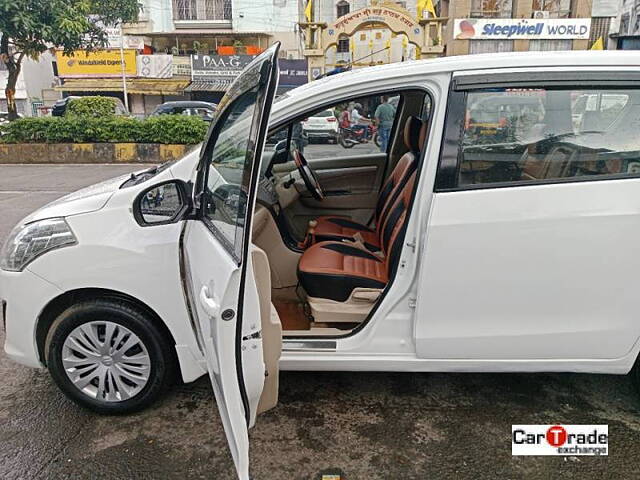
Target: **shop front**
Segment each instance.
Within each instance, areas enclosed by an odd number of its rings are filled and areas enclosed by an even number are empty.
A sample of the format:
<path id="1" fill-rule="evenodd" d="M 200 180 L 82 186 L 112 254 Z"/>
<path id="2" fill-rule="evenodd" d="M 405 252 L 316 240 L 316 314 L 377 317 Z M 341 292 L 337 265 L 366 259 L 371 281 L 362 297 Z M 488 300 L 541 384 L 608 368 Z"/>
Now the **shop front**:
<path id="1" fill-rule="evenodd" d="M 191 56 L 191 83 L 184 91 L 190 93 L 193 100 L 198 100 L 218 103 L 235 78 L 237 78 L 245 67 L 253 60 L 254 55 L 223 55 L 195 54 Z"/>
<path id="2" fill-rule="evenodd" d="M 79 96 L 96 95 L 116 97 L 124 102 L 125 86 L 130 113 L 137 116 L 145 116 L 153 112 L 156 106 L 167 101 L 188 99 L 184 92 L 185 88 L 190 84 L 190 78 L 186 76 L 174 75 L 174 60 L 172 55 L 161 54 L 155 55 L 139 54 L 137 49 L 124 49 L 122 57 L 119 50 L 104 50 L 88 53 L 80 50 L 69 56 L 58 50 L 56 57 L 58 74 L 62 83 L 55 88 L 66 96 L 73 95 Z"/>

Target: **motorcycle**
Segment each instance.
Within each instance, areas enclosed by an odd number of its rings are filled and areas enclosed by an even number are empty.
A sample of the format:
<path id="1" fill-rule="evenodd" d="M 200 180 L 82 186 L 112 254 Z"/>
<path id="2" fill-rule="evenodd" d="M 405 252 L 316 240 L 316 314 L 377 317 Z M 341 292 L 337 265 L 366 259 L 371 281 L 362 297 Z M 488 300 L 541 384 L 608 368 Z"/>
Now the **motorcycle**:
<path id="1" fill-rule="evenodd" d="M 337 139 L 338 143 L 344 148 L 351 148 L 357 144 L 368 143 L 370 138 L 374 142 L 376 146 L 380 147 L 380 140 L 377 131 L 377 127 L 370 123 L 366 128 L 348 127 L 350 128 L 340 127 Z M 367 137 L 363 134 L 367 131 Z"/>

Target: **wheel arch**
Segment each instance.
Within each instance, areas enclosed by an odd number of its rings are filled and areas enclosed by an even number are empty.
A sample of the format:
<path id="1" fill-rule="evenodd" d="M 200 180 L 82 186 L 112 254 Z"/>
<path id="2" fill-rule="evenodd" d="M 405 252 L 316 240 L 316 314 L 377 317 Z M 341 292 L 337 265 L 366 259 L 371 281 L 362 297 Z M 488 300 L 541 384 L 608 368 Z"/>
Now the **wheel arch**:
<path id="1" fill-rule="evenodd" d="M 135 297 L 122 292 L 101 288 L 81 288 L 65 292 L 51 300 L 44 308 L 38 317 L 36 328 L 36 343 L 38 355 L 42 364 L 46 366 L 45 343 L 50 327 L 58 316 L 67 308 L 84 300 L 108 299 L 123 301 L 147 314 L 157 328 L 159 332 L 172 348 L 170 350 L 175 367 L 180 368 L 180 363 L 175 349 L 176 343 L 174 336 L 160 316 L 149 306 Z"/>

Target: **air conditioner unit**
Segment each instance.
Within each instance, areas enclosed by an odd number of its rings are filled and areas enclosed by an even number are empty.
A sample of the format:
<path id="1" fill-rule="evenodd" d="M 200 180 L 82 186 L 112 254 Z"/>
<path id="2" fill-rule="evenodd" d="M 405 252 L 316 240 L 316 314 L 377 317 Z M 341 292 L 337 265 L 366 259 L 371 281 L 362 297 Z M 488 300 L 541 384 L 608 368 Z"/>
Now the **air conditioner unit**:
<path id="1" fill-rule="evenodd" d="M 538 10 L 540 11 L 534 11 L 532 15 L 532 18 L 535 19 L 546 19 L 550 18 L 550 12 L 548 11 L 542 11 Z"/>

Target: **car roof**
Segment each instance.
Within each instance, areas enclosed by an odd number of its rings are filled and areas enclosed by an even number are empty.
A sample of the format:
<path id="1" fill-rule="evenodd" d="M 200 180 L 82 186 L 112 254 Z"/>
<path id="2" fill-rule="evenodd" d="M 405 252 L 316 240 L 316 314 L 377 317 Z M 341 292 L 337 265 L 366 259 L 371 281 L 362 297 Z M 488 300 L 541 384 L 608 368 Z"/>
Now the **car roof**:
<path id="1" fill-rule="evenodd" d="M 289 91 L 288 97 L 308 96 L 313 95 L 316 90 L 323 90 L 341 86 L 345 84 L 357 84 L 369 82 L 374 78 L 390 78 L 407 75 L 482 71 L 498 69 L 517 69 L 547 67 L 635 67 L 640 70 L 640 62 L 636 51 L 589 51 L 543 52 L 514 52 L 467 55 L 408 61 L 374 66 L 349 71 L 325 77 Z"/>

